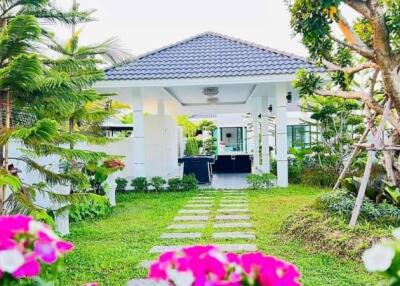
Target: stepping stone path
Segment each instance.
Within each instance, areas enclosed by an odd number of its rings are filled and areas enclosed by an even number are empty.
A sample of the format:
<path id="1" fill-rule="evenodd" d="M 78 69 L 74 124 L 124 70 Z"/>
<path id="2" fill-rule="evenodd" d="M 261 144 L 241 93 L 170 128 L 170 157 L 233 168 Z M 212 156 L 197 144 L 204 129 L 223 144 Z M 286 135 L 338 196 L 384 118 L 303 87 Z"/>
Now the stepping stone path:
<path id="1" fill-rule="evenodd" d="M 149 251 L 154 260 L 162 253 L 166 251 L 174 251 L 197 243 L 194 241 L 201 239 L 198 244 L 214 245 L 223 251 L 230 252 L 250 252 L 257 251 L 257 246 L 250 242 L 256 239 L 248 209 L 247 194 L 245 190 L 224 190 L 220 191 L 203 191 L 189 200 L 182 210 L 178 211 L 178 213 L 171 224 L 166 227 L 167 231 L 160 235 L 160 240 L 164 245 L 153 246 Z M 145 279 L 134 279 L 128 282 L 127 286 L 163 286 L 168 284 L 160 283 Z M 147 269 L 151 266 L 153 260 L 148 260 L 140 262 L 139 267 Z M 208 229 L 213 231 L 211 234 L 203 232 Z"/>

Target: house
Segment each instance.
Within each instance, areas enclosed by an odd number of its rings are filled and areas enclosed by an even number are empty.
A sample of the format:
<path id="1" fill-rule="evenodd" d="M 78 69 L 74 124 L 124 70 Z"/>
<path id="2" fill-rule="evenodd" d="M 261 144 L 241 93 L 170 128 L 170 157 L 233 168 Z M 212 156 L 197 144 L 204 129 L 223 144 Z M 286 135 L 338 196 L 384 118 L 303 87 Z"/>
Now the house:
<path id="1" fill-rule="evenodd" d="M 235 114 L 241 116 L 245 115 L 251 124 L 239 125 L 243 127 L 252 126 L 251 136 L 262 140 L 244 140 L 242 131 L 240 141 L 247 146 L 234 146 L 230 143 L 225 145 L 225 152 L 241 151 L 252 156 L 253 172 L 270 172 L 270 147 L 273 146 L 273 155 L 277 162 L 277 185 L 283 187 L 288 186 L 288 144 L 293 145 L 300 140 L 307 141 L 307 126 L 303 126 L 301 118 L 306 115 L 300 112 L 298 105 L 298 94 L 291 85 L 296 73 L 300 69 L 323 73 L 324 69 L 316 66 L 297 56 L 212 32 L 207 32 L 138 57 L 130 63 L 106 69 L 106 79 L 95 86 L 101 91 L 117 93 L 116 99 L 132 105 L 134 121 L 132 143 L 124 149 L 116 150 L 124 154 L 131 153 L 130 159 L 125 162 L 128 167 L 122 176 L 133 177 L 144 176 L 148 177 L 155 176 L 172 177 L 179 174 L 178 158 L 183 149 L 181 137 L 175 121 L 176 115 L 185 114 L 191 116 L 198 114 Z M 225 129 L 225 140 L 230 142 L 234 132 L 239 132 L 232 129 Z M 238 140 L 239 133 L 235 133 L 235 139 Z M 263 150 L 258 153 L 253 150 Z M 272 125 L 274 130 L 270 133 Z M 231 128 L 236 126 L 224 126 Z M 288 130 L 290 134 L 288 141 Z"/>

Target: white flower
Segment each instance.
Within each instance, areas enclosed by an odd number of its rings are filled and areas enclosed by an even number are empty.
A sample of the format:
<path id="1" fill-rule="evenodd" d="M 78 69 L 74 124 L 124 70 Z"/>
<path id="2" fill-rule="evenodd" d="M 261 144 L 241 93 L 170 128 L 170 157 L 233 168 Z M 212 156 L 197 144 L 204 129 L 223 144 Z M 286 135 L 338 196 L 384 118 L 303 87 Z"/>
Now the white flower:
<path id="1" fill-rule="evenodd" d="M 381 244 L 377 244 L 372 247 L 364 252 L 362 259 L 366 268 L 368 272 L 383 272 L 387 270 L 391 265 L 393 259 L 395 255 L 395 251 L 391 248 Z"/>
<path id="2" fill-rule="evenodd" d="M 393 233 L 392 233 L 395 238 L 400 240 L 400 228 L 396 228 L 398 229 L 394 229 Z"/>
<path id="3" fill-rule="evenodd" d="M 174 269 L 169 269 L 168 271 L 168 275 L 171 281 L 177 286 L 190 286 L 194 283 L 195 279 L 193 275 L 190 271 L 182 272 L 180 272 Z"/>
<path id="4" fill-rule="evenodd" d="M 20 251 L 13 249 L 9 249 L 11 250 L 6 250 L 0 251 L 0 269 L 4 272 L 12 273 L 14 272 L 21 267 L 24 263 L 24 257 Z"/>
<path id="5" fill-rule="evenodd" d="M 32 234 L 36 234 L 40 231 L 41 231 L 45 228 L 43 223 L 33 220 L 31 222 L 30 220 L 29 227 L 29 232 Z"/>

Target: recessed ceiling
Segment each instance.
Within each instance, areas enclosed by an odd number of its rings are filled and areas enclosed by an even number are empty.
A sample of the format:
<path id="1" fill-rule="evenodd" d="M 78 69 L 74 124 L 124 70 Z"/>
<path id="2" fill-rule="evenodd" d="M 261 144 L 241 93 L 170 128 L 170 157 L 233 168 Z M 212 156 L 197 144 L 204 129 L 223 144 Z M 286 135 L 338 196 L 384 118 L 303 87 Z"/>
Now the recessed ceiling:
<path id="1" fill-rule="evenodd" d="M 248 99 L 254 90 L 256 85 L 246 84 L 242 85 L 235 85 L 213 86 L 214 87 L 218 87 L 219 91 L 215 97 L 219 100 L 213 104 L 242 104 L 246 103 Z M 209 96 L 204 95 L 203 90 L 208 86 L 193 86 L 191 87 L 176 87 L 168 88 L 167 91 L 177 100 L 184 106 L 209 105 L 210 101 L 208 100 Z"/>

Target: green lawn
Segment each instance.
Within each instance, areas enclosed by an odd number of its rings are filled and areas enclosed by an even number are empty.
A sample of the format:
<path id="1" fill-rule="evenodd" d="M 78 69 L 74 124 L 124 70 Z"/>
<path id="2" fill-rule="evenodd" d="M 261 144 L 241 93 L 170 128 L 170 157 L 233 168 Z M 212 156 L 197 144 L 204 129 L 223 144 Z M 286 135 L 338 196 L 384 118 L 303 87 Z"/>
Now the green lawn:
<path id="1" fill-rule="evenodd" d="M 118 200 L 118 205 L 111 216 L 103 220 L 74 224 L 72 228 L 72 234 L 66 238 L 74 243 L 76 248 L 65 260 L 65 269 L 58 277 L 54 285 L 80 285 L 85 282 L 99 282 L 103 285 L 124 285 L 129 279 L 146 276 L 146 271 L 138 267 L 139 262 L 155 258 L 148 255 L 148 250 L 153 246 L 167 244 L 159 239 L 160 234 L 164 232 L 166 227 L 173 219 L 176 214 L 195 193 L 139 194 L 119 195 Z M 353 262 L 342 261 L 322 253 L 312 254 L 306 251 L 298 242 L 286 240 L 277 234 L 281 223 L 286 216 L 298 208 L 311 203 L 320 192 L 315 189 L 295 186 L 285 189 L 276 189 L 265 191 L 249 191 L 249 203 L 257 237 L 257 245 L 259 249 L 266 253 L 274 255 L 295 263 L 300 269 L 303 274 L 302 282 L 306 285 L 373 285 L 377 284 L 374 276 L 369 276 L 363 270 L 363 266 Z M 201 240 L 189 241 L 187 243 L 211 243 L 211 227 L 207 227 Z M 221 194 L 216 192 L 217 201 Z M 170 245 L 178 242 L 168 241 Z"/>

